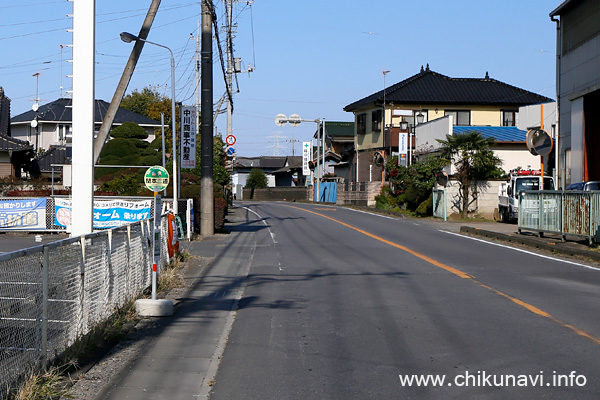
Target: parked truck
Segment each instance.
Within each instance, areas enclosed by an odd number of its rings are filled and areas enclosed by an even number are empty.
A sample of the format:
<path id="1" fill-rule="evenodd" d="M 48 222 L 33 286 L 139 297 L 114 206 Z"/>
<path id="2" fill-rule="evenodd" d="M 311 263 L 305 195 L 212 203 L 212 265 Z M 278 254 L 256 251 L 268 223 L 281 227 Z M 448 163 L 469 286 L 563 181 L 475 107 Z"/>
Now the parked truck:
<path id="1" fill-rule="evenodd" d="M 554 190 L 554 182 L 552 178 L 547 176 L 542 177 L 540 171 L 530 170 L 517 170 L 510 172 L 508 181 L 503 183 L 499 186 L 498 195 L 498 210 L 500 221 L 505 222 L 510 222 L 518 219 L 519 193 L 524 190 Z"/>

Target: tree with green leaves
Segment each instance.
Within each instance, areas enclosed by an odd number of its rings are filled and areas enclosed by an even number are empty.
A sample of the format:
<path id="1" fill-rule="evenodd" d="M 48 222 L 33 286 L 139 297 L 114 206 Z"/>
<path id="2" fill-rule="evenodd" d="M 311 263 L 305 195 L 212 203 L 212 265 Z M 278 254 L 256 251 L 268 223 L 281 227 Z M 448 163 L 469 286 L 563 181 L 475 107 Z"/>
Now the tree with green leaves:
<path id="1" fill-rule="evenodd" d="M 496 142 L 493 138 L 484 138 L 478 131 L 471 131 L 460 134 L 454 135 L 446 135 L 446 140 L 437 140 L 442 146 L 440 150 L 440 156 L 447 165 L 452 165 L 455 170 L 452 176 L 457 180 L 459 187 L 459 195 L 460 199 L 459 206 L 463 218 L 468 217 L 468 207 L 476 198 L 471 199 L 471 192 L 476 193 L 480 185 L 487 185 L 487 179 L 501 176 L 504 172 L 499 168 L 502 164 L 502 160 L 496 156 L 489 147 Z"/>
<path id="2" fill-rule="evenodd" d="M 263 188 L 267 187 L 267 177 L 261 169 L 257 168 L 253 168 L 247 178 L 245 188 L 253 189 L 258 188 Z"/>

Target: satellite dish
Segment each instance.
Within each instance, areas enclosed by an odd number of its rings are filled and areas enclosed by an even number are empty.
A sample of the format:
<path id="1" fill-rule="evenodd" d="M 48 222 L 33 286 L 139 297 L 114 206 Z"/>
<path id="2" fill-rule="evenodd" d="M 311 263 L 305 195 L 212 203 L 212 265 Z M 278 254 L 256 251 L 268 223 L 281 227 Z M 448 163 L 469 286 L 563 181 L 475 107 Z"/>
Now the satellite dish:
<path id="1" fill-rule="evenodd" d="M 535 155 L 544 156 L 549 155 L 552 150 L 553 146 L 553 142 L 551 137 L 549 133 L 543 130 L 539 129 L 532 129 L 527 132 L 526 141 L 527 147 L 531 154 Z"/>
<path id="2" fill-rule="evenodd" d="M 36 128 L 38 125 L 38 121 L 35 119 L 30 122 L 31 127 Z"/>
<path id="3" fill-rule="evenodd" d="M 275 124 L 278 126 L 283 126 L 286 124 L 288 119 L 286 115 L 284 114 L 277 114 L 275 118 Z"/>
<path id="4" fill-rule="evenodd" d="M 39 108 L 39 104 L 40 103 L 36 102 L 32 105 L 32 110 L 35 112 L 37 112 Z"/>
<path id="5" fill-rule="evenodd" d="M 289 119 L 288 121 L 292 127 L 294 127 L 298 126 L 301 122 L 301 117 L 297 114 L 292 114 Z"/>

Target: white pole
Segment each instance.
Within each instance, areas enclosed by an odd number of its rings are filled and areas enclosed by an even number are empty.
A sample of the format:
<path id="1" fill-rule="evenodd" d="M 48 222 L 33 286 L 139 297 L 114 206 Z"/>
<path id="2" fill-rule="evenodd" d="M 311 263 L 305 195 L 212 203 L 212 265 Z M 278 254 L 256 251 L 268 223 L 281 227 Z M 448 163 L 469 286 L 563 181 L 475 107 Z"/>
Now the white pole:
<path id="1" fill-rule="evenodd" d="M 94 86 L 95 64 L 95 0 L 73 2 L 73 103 L 73 146 L 72 169 L 73 178 L 72 195 L 72 225 L 71 236 L 77 236 L 93 232 L 93 199 L 94 159 L 93 155 L 94 135 L 94 119 L 95 99 Z"/>
<path id="2" fill-rule="evenodd" d="M 172 130 L 173 152 L 172 158 L 173 160 L 173 211 L 175 216 L 179 215 L 178 214 L 178 183 L 177 166 L 176 137 L 176 120 L 175 85 L 175 65 L 173 53 L 170 48 L 164 46 L 160 46 L 166 48 L 169 50 L 171 58 L 171 94 L 172 116 Z"/>

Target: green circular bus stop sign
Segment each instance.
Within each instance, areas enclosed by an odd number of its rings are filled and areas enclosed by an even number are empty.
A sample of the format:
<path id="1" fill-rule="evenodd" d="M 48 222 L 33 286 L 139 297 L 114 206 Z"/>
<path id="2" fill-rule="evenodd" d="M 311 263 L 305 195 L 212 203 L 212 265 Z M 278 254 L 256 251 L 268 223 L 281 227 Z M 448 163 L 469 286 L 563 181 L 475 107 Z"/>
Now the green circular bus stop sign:
<path id="1" fill-rule="evenodd" d="M 167 170 L 161 166 L 154 166 L 147 169 L 145 173 L 144 180 L 145 186 L 150 190 L 154 192 L 159 192 L 164 190 L 168 186 L 169 182 L 169 175 Z"/>

